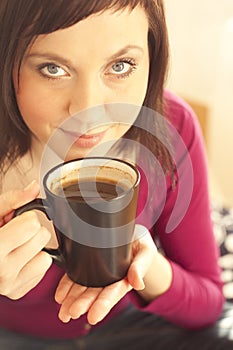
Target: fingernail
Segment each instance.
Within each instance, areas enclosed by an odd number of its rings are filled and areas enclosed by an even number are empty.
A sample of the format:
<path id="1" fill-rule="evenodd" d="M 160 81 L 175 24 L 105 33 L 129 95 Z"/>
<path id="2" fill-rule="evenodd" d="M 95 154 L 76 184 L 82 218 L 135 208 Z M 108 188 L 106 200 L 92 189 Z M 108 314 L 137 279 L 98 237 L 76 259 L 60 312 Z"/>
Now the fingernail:
<path id="1" fill-rule="evenodd" d="M 144 289 L 145 287 L 145 285 L 143 280 L 140 276 L 139 278 L 139 286 L 140 290 Z"/>
<path id="2" fill-rule="evenodd" d="M 145 285 L 143 281 L 142 282 L 140 285 L 140 290 L 143 290 L 145 287 Z"/>
<path id="3" fill-rule="evenodd" d="M 67 317 L 63 319 L 62 320 L 63 323 L 67 323 L 70 322 L 71 318 L 72 317 Z"/>
<path id="4" fill-rule="evenodd" d="M 64 315 L 60 317 L 60 320 L 64 323 L 68 323 L 71 319 L 72 318 L 68 315 Z"/>

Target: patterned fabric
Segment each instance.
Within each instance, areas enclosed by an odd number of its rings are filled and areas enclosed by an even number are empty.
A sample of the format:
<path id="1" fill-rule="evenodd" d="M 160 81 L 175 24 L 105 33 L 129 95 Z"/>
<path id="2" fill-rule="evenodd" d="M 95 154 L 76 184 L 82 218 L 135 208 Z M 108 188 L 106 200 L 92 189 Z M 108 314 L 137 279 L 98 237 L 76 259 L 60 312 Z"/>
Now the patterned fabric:
<path id="1" fill-rule="evenodd" d="M 222 278 L 224 282 L 224 287 L 223 291 L 225 296 L 228 301 L 233 302 L 233 208 L 229 209 L 218 204 L 214 202 L 212 205 L 212 218 L 214 225 L 214 232 L 218 243 L 220 247 L 220 251 L 221 257 L 220 255 L 219 263 L 222 269 Z"/>

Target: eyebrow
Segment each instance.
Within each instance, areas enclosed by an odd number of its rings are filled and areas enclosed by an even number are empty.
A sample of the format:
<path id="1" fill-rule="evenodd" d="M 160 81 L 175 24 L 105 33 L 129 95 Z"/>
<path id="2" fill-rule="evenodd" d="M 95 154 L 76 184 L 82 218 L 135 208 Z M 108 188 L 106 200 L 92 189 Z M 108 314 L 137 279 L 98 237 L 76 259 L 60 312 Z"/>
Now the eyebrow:
<path id="1" fill-rule="evenodd" d="M 69 60 L 61 56 L 54 53 L 48 52 L 33 52 L 35 53 L 30 53 L 25 57 L 29 58 L 33 57 L 38 58 L 43 58 L 45 59 L 58 61 L 67 66 L 68 67 L 74 66 L 73 65 L 73 63 Z M 118 58 L 118 57 L 126 54 L 131 50 L 137 50 L 141 52 L 142 53 L 144 53 L 144 51 L 142 47 L 141 46 L 133 45 L 128 45 L 126 46 L 115 53 L 111 56 L 106 59 L 108 60 L 112 60 Z"/>
<path id="2" fill-rule="evenodd" d="M 133 45 L 128 45 L 118 51 L 107 59 L 114 59 L 118 57 L 128 53 L 128 51 L 133 50 L 137 50 L 141 52 L 142 53 L 144 53 L 144 51 L 142 47 L 141 46 Z"/>

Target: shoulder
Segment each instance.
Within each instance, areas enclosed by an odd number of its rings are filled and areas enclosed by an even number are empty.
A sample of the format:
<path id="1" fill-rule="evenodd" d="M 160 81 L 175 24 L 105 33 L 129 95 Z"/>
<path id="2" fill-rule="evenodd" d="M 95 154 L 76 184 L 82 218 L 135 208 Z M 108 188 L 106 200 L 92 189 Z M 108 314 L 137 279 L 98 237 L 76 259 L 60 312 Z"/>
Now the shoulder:
<path id="1" fill-rule="evenodd" d="M 168 121 L 173 125 L 180 135 L 186 144 L 190 144 L 191 141 L 196 138 L 202 139 L 202 134 L 198 119 L 196 115 L 190 106 L 182 98 L 167 90 L 165 90 L 164 93 L 165 111 L 165 115 Z"/>
<path id="2" fill-rule="evenodd" d="M 182 121 L 184 121 L 183 119 L 187 119 L 187 117 L 192 119 L 196 117 L 192 109 L 188 104 L 186 101 L 185 101 L 179 96 L 168 90 L 164 90 L 164 94 L 165 110 L 166 116 L 171 122 L 176 124 L 180 124 L 182 118 Z"/>

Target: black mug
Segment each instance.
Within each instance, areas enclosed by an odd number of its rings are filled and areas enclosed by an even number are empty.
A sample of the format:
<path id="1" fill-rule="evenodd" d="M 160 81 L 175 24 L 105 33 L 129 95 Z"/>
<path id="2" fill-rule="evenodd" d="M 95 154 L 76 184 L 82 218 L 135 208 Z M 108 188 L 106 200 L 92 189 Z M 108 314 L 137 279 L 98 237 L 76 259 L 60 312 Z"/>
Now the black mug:
<path id="1" fill-rule="evenodd" d="M 132 164 L 120 159 L 104 157 L 88 157 L 71 161 L 60 164 L 49 170 L 43 179 L 43 185 L 46 197 L 45 199 L 38 198 L 16 210 L 14 215 L 18 215 L 26 211 L 36 209 L 44 212 L 50 221 L 52 219 L 58 242 L 58 249 L 43 248 L 52 256 L 55 263 L 66 270 L 68 276 L 76 283 L 90 287 L 103 287 L 126 277 L 132 256 L 132 244 L 134 237 L 134 230 L 140 179 L 140 174 L 137 168 Z"/>

